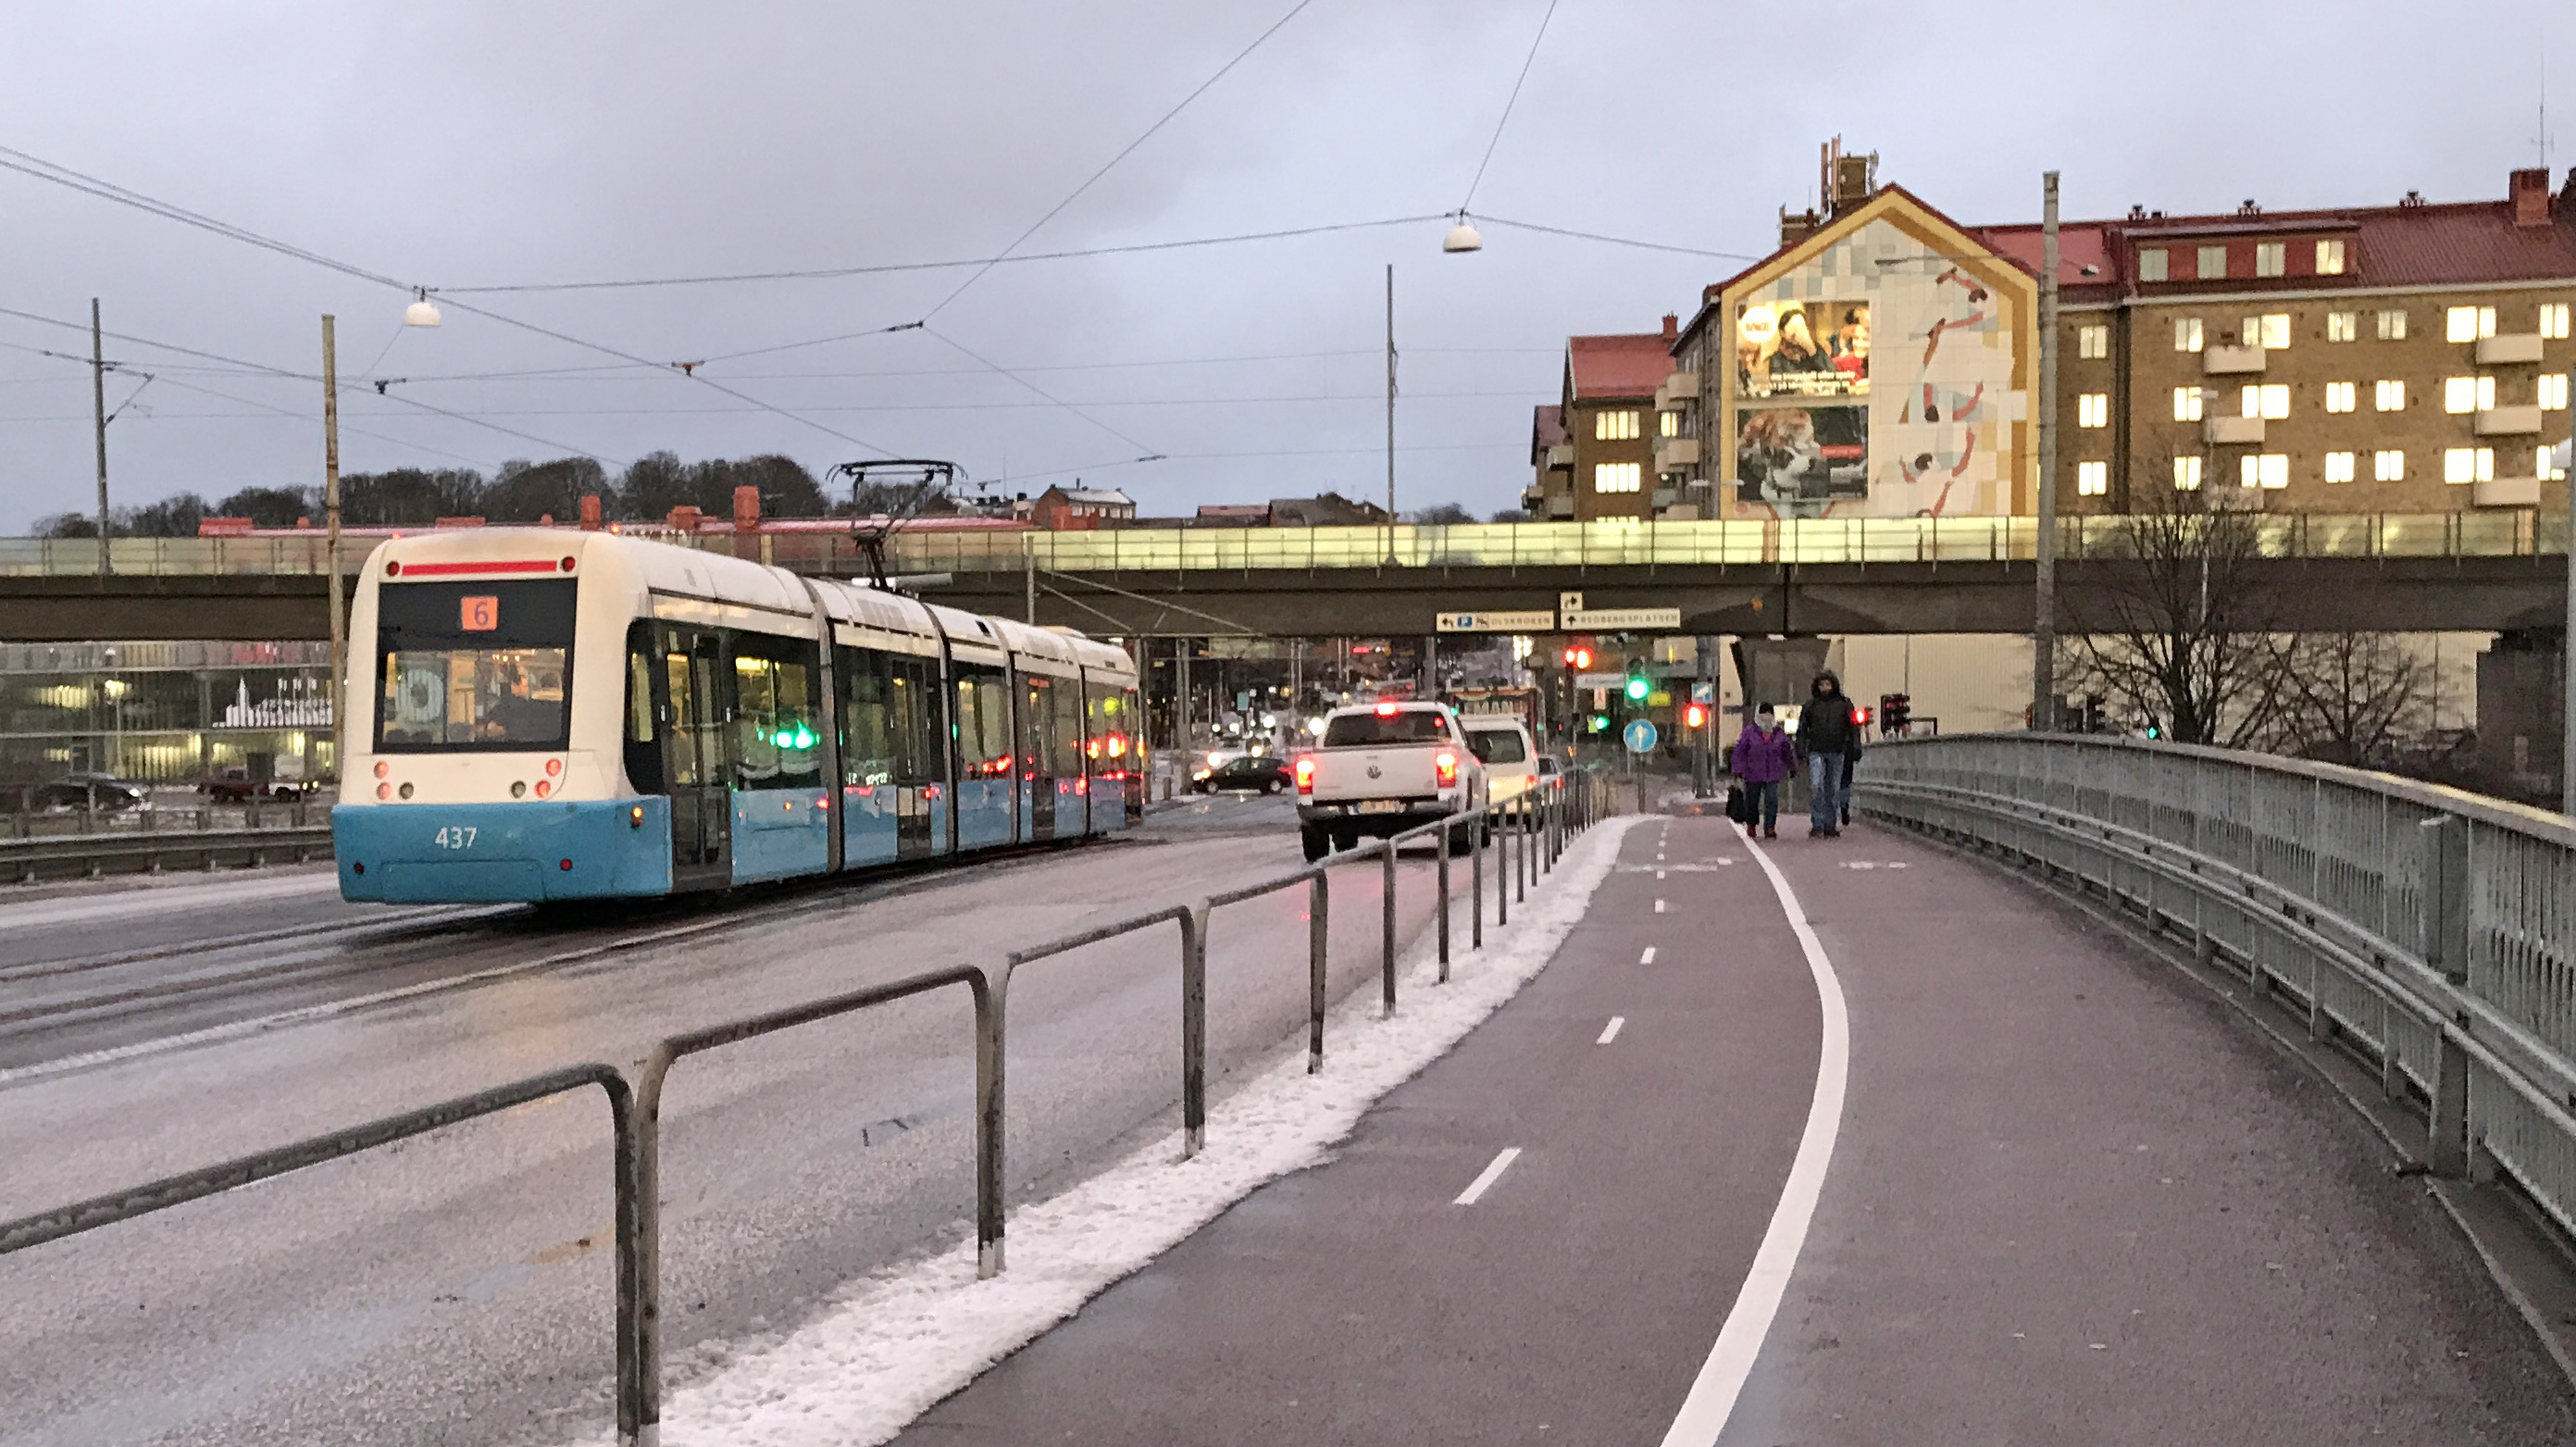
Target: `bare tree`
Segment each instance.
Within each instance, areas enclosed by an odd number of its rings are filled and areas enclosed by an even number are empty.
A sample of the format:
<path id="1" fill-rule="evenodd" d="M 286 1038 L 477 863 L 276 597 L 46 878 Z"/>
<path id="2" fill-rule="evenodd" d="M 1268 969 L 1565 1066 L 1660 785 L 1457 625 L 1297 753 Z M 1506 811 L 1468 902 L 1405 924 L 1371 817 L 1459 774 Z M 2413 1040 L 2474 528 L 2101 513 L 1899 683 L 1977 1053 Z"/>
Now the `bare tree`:
<path id="1" fill-rule="evenodd" d="M 2157 490 L 2143 500 L 2147 505 L 2118 519 L 2101 554 L 2088 558 L 2062 595 L 2069 624 L 2060 676 L 2073 691 L 2098 696 L 2109 707 L 2175 741 L 2237 748 L 2258 746 L 2277 727 L 2276 710 L 2289 665 L 2272 584 L 2264 573 L 2258 516 L 2245 510 L 2202 506 L 2203 494 Z"/>
<path id="2" fill-rule="evenodd" d="M 2384 767 L 2394 760 L 2400 747 L 2429 733 L 2433 679 L 2430 663 L 2394 634 L 2364 632 L 2301 634 L 2290 643 L 2280 708 L 2275 711 L 2280 733 L 2265 742 L 2279 751 L 2355 766 Z"/>

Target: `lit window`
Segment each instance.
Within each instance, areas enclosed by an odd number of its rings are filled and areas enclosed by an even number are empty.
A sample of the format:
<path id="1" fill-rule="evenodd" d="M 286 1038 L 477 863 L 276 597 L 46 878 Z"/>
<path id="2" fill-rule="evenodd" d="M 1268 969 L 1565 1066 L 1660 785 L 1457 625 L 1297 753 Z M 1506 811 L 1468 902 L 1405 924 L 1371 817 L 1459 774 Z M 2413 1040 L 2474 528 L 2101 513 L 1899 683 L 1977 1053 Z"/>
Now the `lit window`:
<path id="1" fill-rule="evenodd" d="M 2084 428 L 2101 428 L 2108 426 L 2108 393 L 2079 393 L 2078 426 Z"/>
<path id="2" fill-rule="evenodd" d="M 2169 253 L 2163 248 L 2143 248 L 2138 252 L 2139 266 L 2139 279 L 2143 282 L 2163 282 L 2169 280 Z"/>
<path id="3" fill-rule="evenodd" d="M 2080 359 L 2105 359 L 2108 355 L 2108 326 L 2101 324 L 2082 325 L 2077 329 L 2078 353 Z"/>
<path id="4" fill-rule="evenodd" d="M 1634 410 L 1617 410 L 1595 413 L 1595 440 L 1606 441 L 1636 440 L 1639 436 L 1639 414 Z"/>
<path id="5" fill-rule="evenodd" d="M 2446 378 L 2444 384 L 2444 411 L 2455 415 L 2490 410 L 2494 407 L 2494 378 L 2490 376 Z"/>
<path id="6" fill-rule="evenodd" d="M 2348 342 L 2358 339 L 2358 313 L 2352 311 L 2330 312 L 2326 320 L 2326 340 L 2333 342 Z"/>
<path id="7" fill-rule="evenodd" d="M 2376 314 L 2377 337 L 2381 340 L 2404 340 L 2407 335 L 2406 313 L 2402 310 L 2379 310 Z"/>
<path id="8" fill-rule="evenodd" d="M 2330 413 L 2350 413 L 2356 409 L 2357 393 L 2357 383 L 2347 381 L 2326 383 L 2324 394 L 2324 409 Z"/>
<path id="9" fill-rule="evenodd" d="M 2202 279 L 2224 278 L 2227 274 L 2227 248 L 2222 245 L 2198 247 L 2196 275 Z"/>
<path id="10" fill-rule="evenodd" d="M 2178 352 L 2197 353 L 2203 350 L 2203 325 L 2201 319 L 2194 317 L 2187 318 L 2179 317 L 2174 320 L 2174 349 Z"/>
<path id="11" fill-rule="evenodd" d="M 2536 463 L 2536 474 L 2543 481 L 2564 480 L 2568 475 L 2568 470 L 2555 464 L 2556 446 L 2549 444 L 2543 444 L 2537 448 Z"/>
<path id="12" fill-rule="evenodd" d="M 2570 335 L 2571 307 L 2569 303 L 2543 303 L 2539 309 L 2539 332 L 2544 339 L 2567 339 Z"/>
<path id="13" fill-rule="evenodd" d="M 2287 349 L 2290 344 L 2290 318 L 2286 312 L 2244 317 L 2240 334 L 2243 345 L 2271 350 Z"/>
<path id="14" fill-rule="evenodd" d="M 1642 465 L 1636 462 L 1596 463 L 1594 471 L 1594 489 L 1596 493 L 1635 493 L 1641 490 Z"/>
<path id="15" fill-rule="evenodd" d="M 2077 492 L 2079 496 L 2106 496 L 2108 489 L 2108 465 L 2106 461 L 2082 461 L 2077 464 Z"/>
<path id="16" fill-rule="evenodd" d="M 2374 409 L 2381 412 L 2403 411 L 2406 406 L 2406 383 L 2402 380 L 2381 380 L 2374 383 Z"/>
<path id="17" fill-rule="evenodd" d="M 2383 482 L 2403 481 L 2405 473 L 2405 454 L 2401 449 L 2376 450 L 2373 454 L 2375 480 Z"/>
<path id="18" fill-rule="evenodd" d="M 1677 438 L 1679 434 L 1680 413 L 1669 410 L 1659 412 L 1659 432 L 1663 438 Z"/>
<path id="19" fill-rule="evenodd" d="M 2354 482 L 2356 474 L 2356 454 L 2348 451 L 2328 452 L 2324 456 L 2324 481 L 2330 484 Z"/>
<path id="20" fill-rule="evenodd" d="M 2321 239 L 2315 243 L 2315 273 L 2322 275 L 2336 275 L 2345 272 L 2345 241 L 2338 239 Z"/>
<path id="21" fill-rule="evenodd" d="M 2243 417 L 2279 420 L 2287 418 L 2289 406 L 2289 387 L 2285 384 L 2247 384 L 2241 390 L 2240 413 Z"/>
<path id="22" fill-rule="evenodd" d="M 2197 422 L 2203 418 L 2203 389 L 2196 387 L 2178 387 L 2173 390 L 2173 411 L 2175 420 L 2181 422 Z"/>
<path id="23" fill-rule="evenodd" d="M 2173 459 L 2173 475 L 2175 489 L 2183 491 L 2195 491 L 2200 488 L 2202 476 L 2202 458 L 2195 456 L 2178 456 Z"/>
<path id="24" fill-rule="evenodd" d="M 2447 484 L 2457 485 L 2493 480 L 2493 448 L 2451 448 L 2444 451 L 2444 479 Z"/>
<path id="25" fill-rule="evenodd" d="M 2286 274 L 2286 244 L 2279 242 L 2258 242 L 2255 249 L 2256 275 L 2260 277 L 2278 277 Z"/>
<path id="26" fill-rule="evenodd" d="M 2495 335 L 2496 315 L 2494 307 L 2454 306 L 2446 310 L 2446 341 L 2453 343 L 2468 343 Z"/>
<path id="27" fill-rule="evenodd" d="M 2561 410 L 2569 407 L 2570 391 L 2570 373 L 2542 374 L 2537 380 L 2537 402 L 2543 410 Z"/>
<path id="28" fill-rule="evenodd" d="M 2281 489 L 2288 485 L 2288 458 L 2286 454 L 2249 454 L 2240 458 L 2240 487 L 2249 488 Z"/>

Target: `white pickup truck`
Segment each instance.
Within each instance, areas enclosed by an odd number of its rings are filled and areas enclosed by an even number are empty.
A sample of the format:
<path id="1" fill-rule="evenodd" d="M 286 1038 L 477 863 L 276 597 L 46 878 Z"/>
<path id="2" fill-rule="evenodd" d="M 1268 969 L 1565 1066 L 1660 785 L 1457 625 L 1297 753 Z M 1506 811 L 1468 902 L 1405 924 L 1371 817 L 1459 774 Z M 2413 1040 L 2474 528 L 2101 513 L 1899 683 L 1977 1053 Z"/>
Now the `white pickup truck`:
<path id="1" fill-rule="evenodd" d="M 1468 742 L 1459 715 L 1440 703 L 1387 701 L 1328 713 L 1317 745 L 1294 763 L 1303 848 L 1308 861 L 1321 859 L 1329 849 L 1350 850 L 1362 836 L 1387 837 L 1481 805 L 1487 797 L 1487 774 Z M 1452 846 L 1462 853 L 1472 846 L 1471 830 L 1460 829 Z"/>

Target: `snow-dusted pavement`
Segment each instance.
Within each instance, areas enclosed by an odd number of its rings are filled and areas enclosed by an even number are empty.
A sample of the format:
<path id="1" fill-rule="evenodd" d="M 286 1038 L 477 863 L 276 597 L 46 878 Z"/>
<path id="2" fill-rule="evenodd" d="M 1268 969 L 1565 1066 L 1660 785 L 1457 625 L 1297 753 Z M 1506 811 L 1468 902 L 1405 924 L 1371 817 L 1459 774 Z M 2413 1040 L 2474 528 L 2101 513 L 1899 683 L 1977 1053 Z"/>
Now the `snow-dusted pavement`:
<path id="1" fill-rule="evenodd" d="M 272 1444 L 563 1441 L 604 1421 L 612 1359 L 606 1111 L 588 1096 L 567 1097 L 0 1261 L 0 1443 L 229 1442 Z M 575 1060 L 628 1061 L 658 1035 L 946 962 L 987 956 L 1104 919 L 1296 866 L 1284 808 L 1254 804 L 1231 815 L 1246 827 L 1152 828 L 1136 841 L 925 876 L 853 910 L 784 913 L 774 925 L 707 936 L 0 1086 L 0 1219 Z M 854 1279 L 947 1248 L 971 1204 L 971 1050 L 963 995 L 917 1001 L 684 1062 L 665 1097 L 665 1332 L 675 1390 L 812 1316 Z M 1169 1130 L 1177 1091 L 1177 947 L 1170 931 L 1088 949 L 1023 975 L 1012 992 L 1012 1193 L 1021 1202 L 1053 1196 Z M 1305 1000 L 1303 898 L 1290 892 L 1221 912 L 1210 947 L 1211 1069 L 1219 1103 L 1302 1024 Z M 1376 869 L 1337 874 L 1334 990 L 1375 980 Z M 1428 855 L 1406 860 L 1401 925 L 1409 939 L 1429 921 Z"/>

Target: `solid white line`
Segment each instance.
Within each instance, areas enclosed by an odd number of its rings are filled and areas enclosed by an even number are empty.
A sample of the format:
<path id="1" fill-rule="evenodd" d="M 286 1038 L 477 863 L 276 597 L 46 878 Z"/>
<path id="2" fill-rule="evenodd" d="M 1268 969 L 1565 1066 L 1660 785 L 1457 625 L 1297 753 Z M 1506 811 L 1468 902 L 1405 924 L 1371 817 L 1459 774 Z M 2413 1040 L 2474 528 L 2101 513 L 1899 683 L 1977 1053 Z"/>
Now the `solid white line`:
<path id="1" fill-rule="evenodd" d="M 1505 1148 L 1461 1194 L 1452 1201 L 1454 1205 L 1464 1206 L 1473 1205 L 1494 1184 L 1521 1153 L 1520 1147 Z"/>
<path id="2" fill-rule="evenodd" d="M 1844 997 L 1835 971 L 1793 890 L 1764 850 L 1747 835 L 1746 844 L 1767 877 L 1804 954 L 1821 1002 L 1822 1040 L 1816 1084 L 1810 1111 L 1782 1193 L 1744 1284 L 1663 1443 L 1663 1447 L 1713 1447 L 1726 1425 L 1780 1306 L 1814 1214 L 1837 1139 L 1846 1094 L 1849 1064 L 1849 1025 Z"/>
<path id="3" fill-rule="evenodd" d="M 1605 1028 L 1596 1041 L 1597 1045 L 1607 1045 L 1614 1041 L 1624 1024 L 1624 1017 L 1616 1016 L 1610 1018 Z"/>
<path id="4" fill-rule="evenodd" d="M 1639 963 L 1643 965 L 1650 965 L 1654 963 L 1657 952 L 1657 947 L 1650 946 L 1644 948 Z"/>

